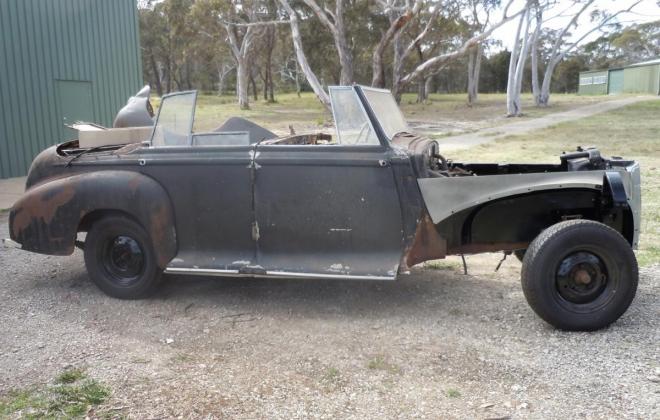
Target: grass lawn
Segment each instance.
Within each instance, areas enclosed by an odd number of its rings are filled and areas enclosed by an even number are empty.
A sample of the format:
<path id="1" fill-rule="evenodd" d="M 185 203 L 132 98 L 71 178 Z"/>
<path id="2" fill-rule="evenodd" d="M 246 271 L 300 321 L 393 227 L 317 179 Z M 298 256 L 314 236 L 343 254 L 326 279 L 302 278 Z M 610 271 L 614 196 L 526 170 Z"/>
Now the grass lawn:
<path id="1" fill-rule="evenodd" d="M 597 146 L 603 154 L 621 156 L 639 161 L 642 169 L 642 219 L 640 245 L 637 255 L 640 265 L 660 263 L 660 121 L 660 100 L 650 100 L 580 120 L 561 124 L 545 129 L 523 135 L 509 136 L 491 143 L 478 146 L 469 149 L 446 153 L 451 158 L 455 160 L 479 162 L 559 162 L 558 156 L 561 152 L 574 150 L 577 145 Z"/>

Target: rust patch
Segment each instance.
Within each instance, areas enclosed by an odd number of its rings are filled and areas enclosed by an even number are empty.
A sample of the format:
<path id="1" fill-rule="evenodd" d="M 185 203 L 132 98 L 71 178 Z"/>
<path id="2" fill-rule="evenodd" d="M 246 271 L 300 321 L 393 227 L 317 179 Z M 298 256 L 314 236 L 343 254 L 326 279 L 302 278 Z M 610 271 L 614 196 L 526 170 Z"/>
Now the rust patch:
<path id="1" fill-rule="evenodd" d="M 413 243 L 406 251 L 403 259 L 408 268 L 415 265 L 428 260 L 443 258 L 447 255 L 447 245 L 446 240 L 439 235 L 428 213 L 424 212 L 423 216 L 418 224 L 416 229 Z"/>
<path id="2" fill-rule="evenodd" d="M 21 231 L 27 228 L 35 221 L 44 223 L 47 225 L 51 223 L 57 212 L 61 207 L 69 203 L 75 195 L 75 188 L 71 185 L 62 185 L 55 188 L 42 188 L 38 187 L 30 191 L 15 204 L 12 210 L 12 232 L 18 237 Z"/>
<path id="3" fill-rule="evenodd" d="M 150 215 L 150 230 L 149 234 L 152 239 L 159 266 L 164 268 L 169 262 L 170 256 L 166 255 L 169 253 L 163 251 L 163 249 L 167 249 L 167 247 L 171 241 L 167 233 L 173 228 L 170 224 L 169 212 L 165 205 L 161 205 L 156 207 Z"/>

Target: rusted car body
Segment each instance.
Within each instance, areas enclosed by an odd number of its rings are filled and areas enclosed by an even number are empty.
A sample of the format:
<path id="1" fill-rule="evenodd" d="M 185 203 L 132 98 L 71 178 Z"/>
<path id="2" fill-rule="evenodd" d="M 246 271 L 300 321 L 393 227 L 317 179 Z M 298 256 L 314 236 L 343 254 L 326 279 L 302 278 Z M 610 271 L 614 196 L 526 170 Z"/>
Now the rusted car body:
<path id="1" fill-rule="evenodd" d="M 27 179 L 25 194 L 10 212 L 10 238 L 24 250 L 55 255 L 71 255 L 75 246 L 86 247 L 77 234 L 89 231 L 100 220 L 113 214 L 132 219 L 147 232 L 151 244 L 132 247 L 152 246 L 156 265 L 163 272 L 194 275 L 381 280 L 392 280 L 418 263 L 451 255 L 524 250 L 548 227 L 569 220 L 591 220 L 614 229 L 630 247 L 637 247 L 640 222 L 640 180 L 638 163 L 620 158 L 605 159 L 593 148 L 561 155 L 559 164 L 515 164 L 451 162 L 439 155 L 437 142 L 412 133 L 389 92 L 357 86 L 330 88 L 337 134 L 317 133 L 279 137 L 251 123 L 237 127 L 246 130 L 222 129 L 209 133 L 192 133 L 196 93 L 184 92 L 164 97 L 149 142 L 81 150 L 75 140 L 51 147 L 35 158 Z M 588 273 L 607 271 L 596 263 Z"/>

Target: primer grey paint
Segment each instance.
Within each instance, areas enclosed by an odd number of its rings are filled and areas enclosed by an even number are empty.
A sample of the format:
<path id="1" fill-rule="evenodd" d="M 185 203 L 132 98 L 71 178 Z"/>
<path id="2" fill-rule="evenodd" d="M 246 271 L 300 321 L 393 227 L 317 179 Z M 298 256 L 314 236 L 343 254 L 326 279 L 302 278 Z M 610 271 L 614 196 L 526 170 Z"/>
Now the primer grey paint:
<path id="1" fill-rule="evenodd" d="M 417 179 L 428 211 L 434 223 L 438 223 L 457 212 L 486 202 L 505 197 L 537 191 L 556 189 L 579 188 L 598 189 L 602 188 L 604 171 L 585 171 L 581 172 L 562 172 L 477 176 Z"/>

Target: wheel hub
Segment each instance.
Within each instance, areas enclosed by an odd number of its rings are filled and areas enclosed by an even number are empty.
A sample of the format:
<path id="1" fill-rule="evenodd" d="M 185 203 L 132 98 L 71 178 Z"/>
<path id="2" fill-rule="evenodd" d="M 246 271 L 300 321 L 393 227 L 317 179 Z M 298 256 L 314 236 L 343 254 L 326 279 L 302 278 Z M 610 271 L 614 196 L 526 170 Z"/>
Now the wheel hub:
<path id="1" fill-rule="evenodd" d="M 608 278 L 606 268 L 602 260 L 596 255 L 589 252 L 581 251 L 570 254 L 563 259 L 560 263 L 556 273 L 556 287 L 561 297 L 570 302 L 577 303 L 587 303 L 593 301 L 600 296 L 606 287 Z"/>
<path id="2" fill-rule="evenodd" d="M 127 285 L 136 280 L 142 272 L 144 268 L 144 253 L 139 243 L 133 238 L 126 236 L 118 236 L 113 239 L 109 240 L 106 247 L 104 255 L 104 265 L 108 273 L 119 283 L 123 285 Z"/>

